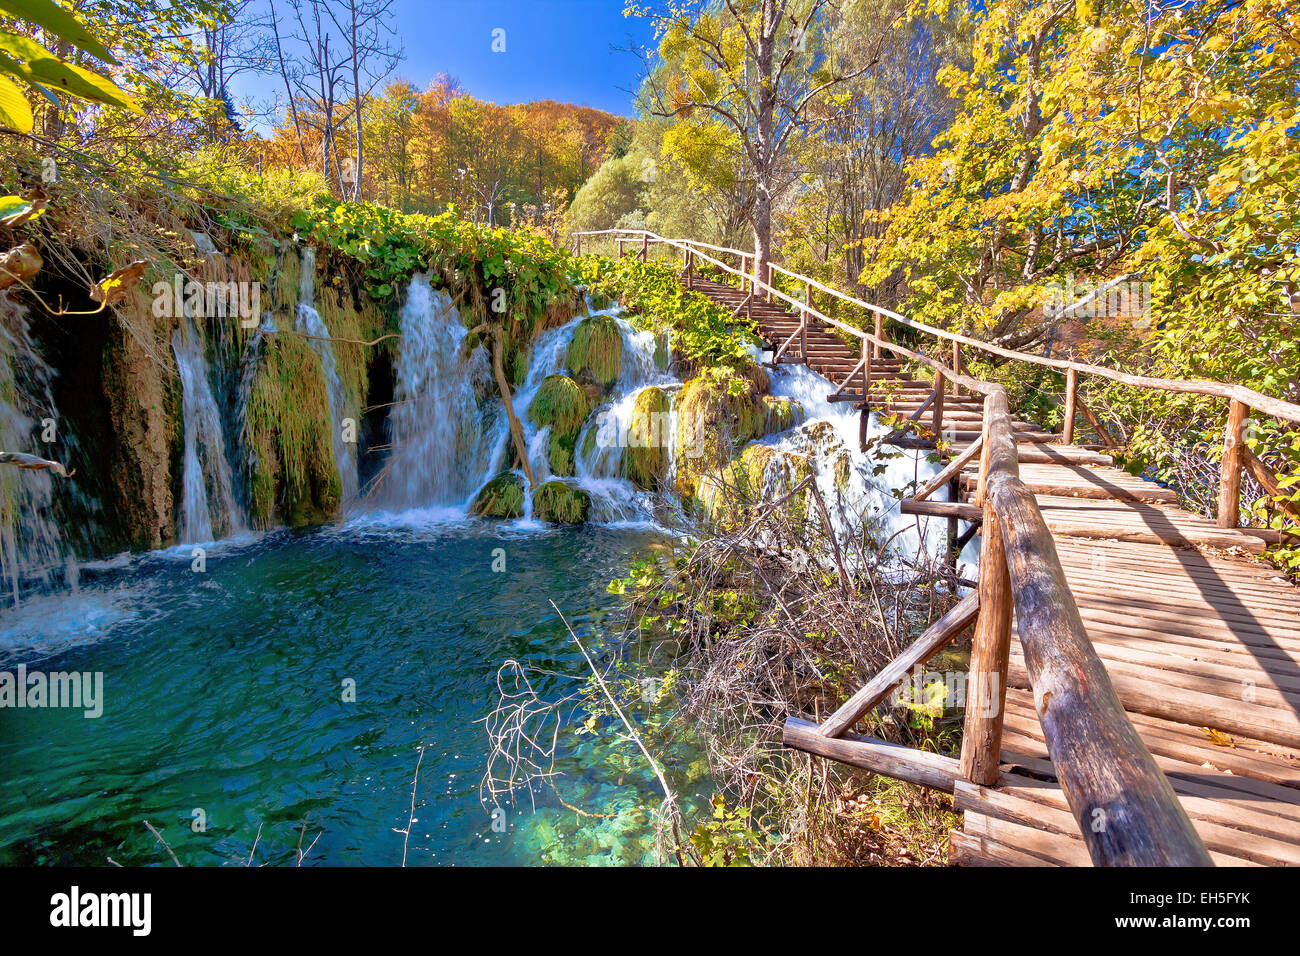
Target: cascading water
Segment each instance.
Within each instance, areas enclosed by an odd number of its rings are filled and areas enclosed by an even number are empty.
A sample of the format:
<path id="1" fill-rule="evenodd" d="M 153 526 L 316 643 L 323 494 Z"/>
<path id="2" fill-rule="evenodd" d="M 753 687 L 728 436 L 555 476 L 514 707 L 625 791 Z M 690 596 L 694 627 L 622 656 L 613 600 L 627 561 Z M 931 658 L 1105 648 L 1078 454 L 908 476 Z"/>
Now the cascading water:
<path id="1" fill-rule="evenodd" d="M 232 472 L 227 458 L 221 419 L 208 378 L 208 368 L 201 337 L 191 318 L 187 315 L 172 336 L 172 345 L 181 382 L 184 443 L 182 508 L 180 522 L 180 535 L 182 543 L 201 543 L 244 530 L 246 526 L 244 517 L 234 498 Z"/>
<path id="2" fill-rule="evenodd" d="M 302 256 L 299 297 L 295 328 L 306 336 L 309 344 L 319 357 L 326 386 L 331 420 L 332 445 L 341 485 L 343 508 L 348 508 L 356 501 L 358 490 L 358 477 L 355 441 L 349 442 L 344 432 L 344 420 L 346 416 L 346 399 L 342 383 L 338 374 L 332 339 L 328 329 L 315 307 L 314 289 L 315 275 L 315 249 L 307 245 Z"/>
<path id="3" fill-rule="evenodd" d="M 476 491 L 500 440 L 489 419 L 486 423 L 477 398 L 491 376 L 487 356 L 482 347 L 465 356 L 463 346 L 468 333 L 447 292 L 432 289 L 427 275 L 413 278 L 400 319 L 402 342 L 396 373 L 395 406 L 389 420 L 394 451 L 385 469 L 380 499 L 391 507 L 404 509 L 462 504 Z"/>
<path id="4" fill-rule="evenodd" d="M 52 513 L 53 478 L 48 471 L 5 467 L 0 472 L 0 571 L 12 596 L 13 605 L 18 606 L 25 582 L 39 588 L 52 584 L 58 572 L 67 567 L 70 581 L 76 566 L 65 560 L 65 547 Z M 49 387 L 51 371 L 37 353 L 30 338 L 25 310 L 4 299 L 0 305 L 0 450 L 49 456 L 49 451 L 37 443 L 44 423 L 57 425 L 58 417 Z"/>
<path id="5" fill-rule="evenodd" d="M 831 507 L 832 520 L 842 535 L 849 525 L 861 525 L 872 531 L 880 541 L 888 541 L 893 554 L 938 553 L 943 546 L 947 520 L 920 519 L 902 514 L 893 490 L 907 488 L 912 482 L 923 484 L 938 473 L 939 467 L 915 452 L 899 451 L 894 458 L 862 451 L 859 442 L 859 413 L 825 399 L 834 386 L 804 365 L 778 365 L 772 372 L 771 394 L 800 403 L 806 416 L 801 425 L 763 440 L 779 451 L 811 456 L 817 465 L 819 491 Z M 867 439 L 878 438 L 892 431 L 871 414 Z M 970 564 L 974 563 L 977 545 L 972 542 Z M 941 500 L 946 491 L 940 490 L 934 500 Z M 837 479 L 836 461 L 843 462 Z"/>

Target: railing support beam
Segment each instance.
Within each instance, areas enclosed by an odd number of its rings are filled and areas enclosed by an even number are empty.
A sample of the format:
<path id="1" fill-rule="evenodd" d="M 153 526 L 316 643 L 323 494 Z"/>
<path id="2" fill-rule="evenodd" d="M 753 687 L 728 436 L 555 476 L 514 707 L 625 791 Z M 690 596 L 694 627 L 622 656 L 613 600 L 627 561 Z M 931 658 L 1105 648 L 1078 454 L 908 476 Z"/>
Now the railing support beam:
<path id="1" fill-rule="evenodd" d="M 1243 447 L 1243 430 L 1250 409 L 1243 403 L 1233 398 L 1230 405 L 1225 431 L 1218 500 L 1217 523 L 1220 528 L 1230 529 L 1238 526 L 1240 507 L 1240 493 L 1242 470 L 1244 464 Z"/>

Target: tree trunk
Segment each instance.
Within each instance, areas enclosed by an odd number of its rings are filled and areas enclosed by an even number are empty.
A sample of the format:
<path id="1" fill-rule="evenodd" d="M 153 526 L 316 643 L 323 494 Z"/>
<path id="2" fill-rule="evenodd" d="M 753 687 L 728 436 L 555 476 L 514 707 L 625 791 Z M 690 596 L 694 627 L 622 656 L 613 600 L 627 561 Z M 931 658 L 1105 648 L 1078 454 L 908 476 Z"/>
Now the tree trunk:
<path id="1" fill-rule="evenodd" d="M 527 479 L 530 491 L 536 484 L 528 456 L 528 450 L 524 439 L 521 425 L 514 410 L 509 382 L 505 376 L 502 357 L 502 341 L 500 329 L 493 329 L 493 365 L 494 375 L 503 401 L 513 441 Z"/>

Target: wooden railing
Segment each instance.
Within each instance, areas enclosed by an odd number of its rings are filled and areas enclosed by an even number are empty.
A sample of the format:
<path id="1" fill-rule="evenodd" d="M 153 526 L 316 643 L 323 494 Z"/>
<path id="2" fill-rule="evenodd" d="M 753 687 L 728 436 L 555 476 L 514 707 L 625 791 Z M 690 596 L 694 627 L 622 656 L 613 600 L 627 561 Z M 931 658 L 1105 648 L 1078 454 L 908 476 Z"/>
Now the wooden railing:
<path id="1" fill-rule="evenodd" d="M 987 786 L 997 784 L 1013 612 L 1035 704 L 1058 780 L 1094 862 L 1100 865 L 1211 865 L 1210 857 L 1166 779 L 1128 719 L 1104 667 L 1089 640 L 1048 529 L 1032 493 L 1020 479 L 1017 446 L 1005 389 L 965 374 L 962 347 L 1064 371 L 1068 383 L 1064 441 L 1073 441 L 1075 413 L 1081 409 L 1107 446 L 1115 443 L 1077 397 L 1078 376 L 1087 374 L 1138 387 L 1227 398 L 1229 402 L 1218 524 L 1236 527 L 1241 468 L 1257 468 L 1241 438 L 1250 408 L 1300 423 L 1300 407 L 1239 386 L 1207 381 L 1180 381 L 1131 374 L 1089 364 L 1022 353 L 917 322 L 770 263 L 755 265 L 751 253 L 689 240 L 667 239 L 646 231 L 612 230 L 574 234 L 578 254 L 584 237 L 613 237 L 620 247 L 639 238 L 643 260 L 655 244 L 681 251 L 686 284 L 693 284 L 697 259 L 738 277 L 741 290 L 799 309 L 803 335 L 811 318 L 862 341 L 862 360 L 849 377 L 861 372 L 864 398 L 870 390 L 872 362 L 886 351 L 932 368 L 935 431 L 941 432 L 944 385 L 985 396 L 982 435 L 915 497 L 919 502 L 955 478 L 977 453 L 981 456 L 975 504 L 949 506 L 979 526 L 983 538 L 978 586 L 820 726 L 799 716 L 787 719 L 784 740 L 789 746 L 924 785 L 952 789 L 959 778 Z M 960 761 L 852 734 L 850 729 L 898 687 L 909 674 L 974 624 L 962 751 Z M 952 366 L 888 340 L 888 323 L 896 323 L 953 344 Z M 874 333 L 839 322 L 812 306 L 812 289 L 874 314 Z M 802 303 L 775 286 L 776 273 L 804 285 Z"/>

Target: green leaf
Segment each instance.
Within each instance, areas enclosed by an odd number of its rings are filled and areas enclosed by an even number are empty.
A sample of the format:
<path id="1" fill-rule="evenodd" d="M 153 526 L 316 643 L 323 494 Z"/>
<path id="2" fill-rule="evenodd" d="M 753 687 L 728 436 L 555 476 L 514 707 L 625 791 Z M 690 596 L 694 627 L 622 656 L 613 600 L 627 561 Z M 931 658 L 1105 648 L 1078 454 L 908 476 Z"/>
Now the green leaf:
<path id="1" fill-rule="evenodd" d="M 0 76 L 0 124 L 22 133 L 31 133 L 34 122 L 30 106 L 26 97 L 20 89 L 7 77 Z"/>
<path id="2" fill-rule="evenodd" d="M 143 113 L 137 104 L 109 79 L 101 75 L 51 57 L 29 61 L 27 65 L 33 75 L 48 82 L 57 89 L 81 98 L 121 107 L 138 114 Z"/>
<path id="3" fill-rule="evenodd" d="M 110 65 L 118 65 L 118 60 L 98 41 L 88 31 L 69 11 L 50 0 L 0 0 L 0 11 L 41 27 Z"/>

